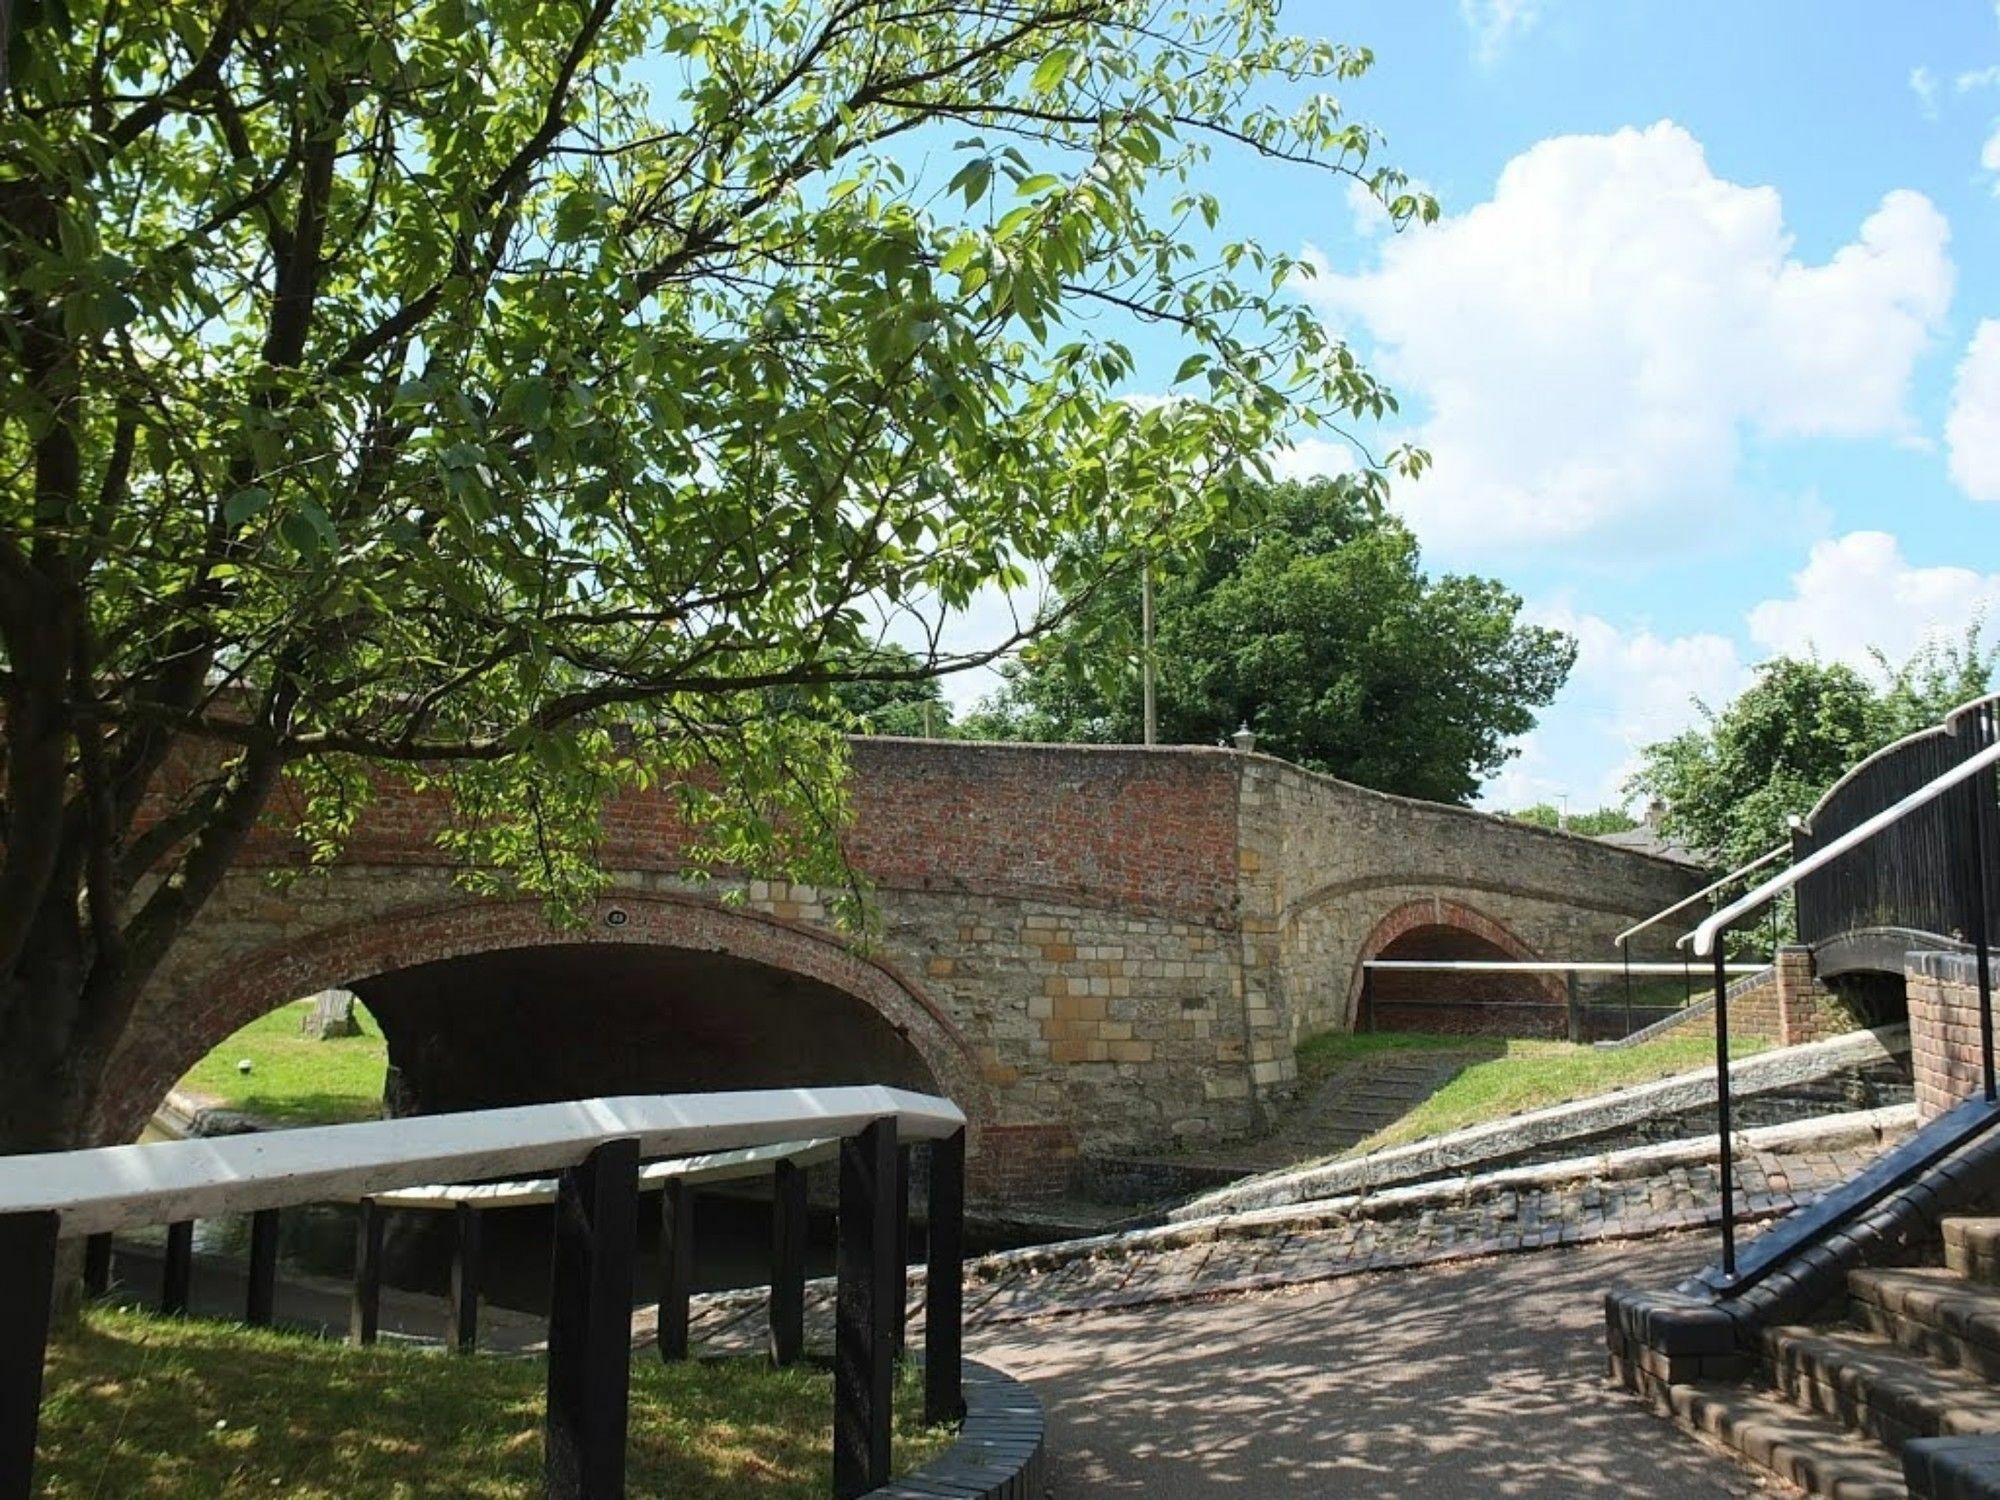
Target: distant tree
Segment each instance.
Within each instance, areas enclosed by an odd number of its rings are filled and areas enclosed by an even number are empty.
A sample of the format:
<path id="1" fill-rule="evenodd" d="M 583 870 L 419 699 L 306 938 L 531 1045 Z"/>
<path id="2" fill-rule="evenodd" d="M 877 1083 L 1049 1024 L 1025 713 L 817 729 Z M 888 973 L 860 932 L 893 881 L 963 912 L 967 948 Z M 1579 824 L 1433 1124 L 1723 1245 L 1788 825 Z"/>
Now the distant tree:
<path id="1" fill-rule="evenodd" d="M 1566 678 L 1575 645 L 1558 631 L 1521 623 L 1519 598 L 1490 578 L 1425 575 L 1414 535 L 1344 478 L 1241 487 L 1231 498 L 1241 523 L 1189 556 L 1163 558 L 1155 570 L 1158 730 L 1164 743 L 1215 743 L 1247 723 L 1268 752 L 1364 785 L 1439 801 L 1464 802 L 1513 753 L 1507 743 L 1527 731 Z M 1109 582 L 1009 671 L 1005 687 L 965 724 L 967 733 L 1022 739 L 1134 742 L 1142 738 L 1138 580 L 1128 576 Z"/>
<path id="2" fill-rule="evenodd" d="M 1749 861 L 1785 839 L 1789 815 L 1804 814 L 1845 771 L 1879 747 L 1941 718 L 1952 706 L 1989 690 L 1998 653 L 1983 646 L 1977 624 L 1958 643 L 1929 646 L 1898 667 L 1876 655 L 1884 681 L 1877 683 L 1847 665 L 1794 657 L 1776 657 L 1759 668 L 1754 682 L 1720 711 L 1701 706 L 1702 723 L 1642 751 L 1642 764 L 1626 789 L 1663 803 L 1662 831 L 1675 840 L 1732 867 Z"/>
<path id="3" fill-rule="evenodd" d="M 808 712 L 850 733 L 943 738 L 952 736 L 952 710 L 946 701 L 938 677 L 924 673 L 922 659 L 905 647 L 890 644 L 877 647 L 841 663 L 859 674 L 810 689 L 779 690 L 773 701 Z"/>
<path id="4" fill-rule="evenodd" d="M 1554 829 L 1559 828 L 1589 836 L 1596 836 L 1627 831 L 1639 825 L 1623 808 L 1613 805 L 1565 815 L 1552 803 L 1539 803 L 1504 814 L 1517 821 L 1540 827 Z"/>

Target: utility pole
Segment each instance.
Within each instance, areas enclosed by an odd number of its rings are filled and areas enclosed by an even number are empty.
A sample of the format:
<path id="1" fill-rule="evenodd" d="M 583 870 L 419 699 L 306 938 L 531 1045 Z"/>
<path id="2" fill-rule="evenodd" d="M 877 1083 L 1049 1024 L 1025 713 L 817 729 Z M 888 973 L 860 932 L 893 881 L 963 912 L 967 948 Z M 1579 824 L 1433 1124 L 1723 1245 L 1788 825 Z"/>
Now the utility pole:
<path id="1" fill-rule="evenodd" d="M 1143 744 L 1151 746 L 1157 743 L 1157 731 L 1153 651 L 1154 624 L 1153 619 L 1153 585 L 1149 556 L 1142 565 L 1142 678 L 1143 710 Z"/>

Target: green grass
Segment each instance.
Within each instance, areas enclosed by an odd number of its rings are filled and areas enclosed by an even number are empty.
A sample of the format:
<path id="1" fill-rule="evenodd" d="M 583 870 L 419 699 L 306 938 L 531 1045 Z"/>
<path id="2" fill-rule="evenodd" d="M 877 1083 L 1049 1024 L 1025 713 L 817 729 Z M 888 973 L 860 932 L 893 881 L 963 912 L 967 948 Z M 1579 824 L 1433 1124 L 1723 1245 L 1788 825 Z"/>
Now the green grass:
<path id="1" fill-rule="evenodd" d="M 1612 1050 L 1548 1041 L 1380 1034 L 1344 1040 L 1373 1042 L 1368 1052 L 1381 1053 L 1405 1047 L 1432 1051 L 1444 1044 L 1482 1055 L 1392 1125 L 1345 1153 L 1356 1155 L 1700 1068 L 1714 1059 L 1714 1039 L 1704 1036 L 1668 1037 L 1626 1049 Z M 1735 1039 L 1731 1045 L 1731 1057 L 1745 1057 L 1770 1045 L 1759 1039 Z"/>
<path id="2" fill-rule="evenodd" d="M 363 1035 L 314 1041 L 300 1031 L 301 1022 L 313 1003 L 308 1000 L 282 1006 L 237 1031 L 201 1061 L 181 1080 L 180 1089 L 213 1099 L 224 1107 L 284 1125 L 339 1123 L 380 1117 L 387 1060 L 385 1043 L 372 1016 L 357 1004 Z M 237 1063 L 245 1058 L 253 1064 L 251 1073 L 240 1074 Z"/>
<path id="3" fill-rule="evenodd" d="M 1303 1038 L 1297 1044 L 1296 1055 L 1301 1085 L 1312 1086 L 1347 1064 L 1387 1053 L 1417 1051 L 1473 1051 L 1492 1044 L 1480 1038 L 1414 1033 L 1375 1032 L 1329 1032 Z"/>
<path id="4" fill-rule="evenodd" d="M 366 1349 L 221 1323 L 179 1320 L 99 1307 L 51 1345 L 42 1411 L 39 1493 L 56 1500 L 117 1496 L 143 1500 L 211 1500 L 252 1496 L 304 1500 L 338 1497 L 460 1497 L 483 1500 L 540 1495 L 544 1365 L 538 1360 L 484 1356 L 461 1359 L 430 1351 L 382 1346 Z M 761 1500 L 822 1500 L 831 1482 L 831 1376 L 805 1367 L 776 1372 L 753 1360 L 666 1366 L 647 1351 L 634 1359 L 630 1411 L 628 1493 L 706 1500 L 745 1495 Z M 951 1441 L 948 1431 L 919 1427 L 920 1386 L 909 1371 L 897 1391 L 895 1461 L 899 1472 L 931 1458 Z"/>

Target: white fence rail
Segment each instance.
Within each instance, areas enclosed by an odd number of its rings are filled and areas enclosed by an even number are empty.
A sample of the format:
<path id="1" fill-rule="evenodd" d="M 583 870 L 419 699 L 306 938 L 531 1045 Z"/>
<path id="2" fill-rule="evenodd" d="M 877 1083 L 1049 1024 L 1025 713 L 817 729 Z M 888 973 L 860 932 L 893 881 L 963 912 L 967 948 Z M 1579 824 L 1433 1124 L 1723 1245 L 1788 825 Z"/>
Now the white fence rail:
<path id="1" fill-rule="evenodd" d="M 786 1364 L 803 1353 L 805 1166 L 839 1158 L 833 1477 L 836 1498 L 856 1497 L 888 1481 L 892 1363 L 903 1342 L 912 1147 L 927 1150 L 929 1223 L 925 1319 L 925 1408 L 928 1421 L 954 1420 L 962 1413 L 961 1342 L 965 1116 L 950 1100 L 875 1086 L 615 1098 L 0 1159 L 0 1500 L 32 1494 L 36 1436 L 59 1239 L 85 1237 L 87 1265 L 109 1272 L 112 1231 L 169 1226 L 162 1308 L 184 1311 L 193 1220 L 246 1214 L 252 1217 L 246 1320 L 271 1322 L 280 1211 L 327 1201 L 360 1205 L 352 1336 L 372 1342 L 379 1299 L 384 1216 L 391 1211 L 453 1211 L 459 1231 L 452 1300 L 460 1350 L 475 1342 L 478 1218 L 485 1210 L 553 1203 L 545 1494 L 567 1500 L 623 1494 L 639 1190 L 663 1190 L 661 1357 L 685 1357 L 695 1186 L 772 1175 L 774 1203 L 771 1315 L 773 1359 Z"/>

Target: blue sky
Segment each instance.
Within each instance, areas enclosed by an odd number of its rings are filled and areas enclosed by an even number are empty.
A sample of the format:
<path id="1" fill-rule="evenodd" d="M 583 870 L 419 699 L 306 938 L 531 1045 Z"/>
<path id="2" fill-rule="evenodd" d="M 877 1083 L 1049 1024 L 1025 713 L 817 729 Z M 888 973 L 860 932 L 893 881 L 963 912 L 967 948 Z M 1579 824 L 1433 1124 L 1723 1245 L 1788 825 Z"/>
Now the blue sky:
<path id="1" fill-rule="evenodd" d="M 1402 428 L 1432 449 L 1437 471 L 1396 494 L 1436 570 L 1474 570 L 1506 580 L 1537 618 L 1574 631 L 1582 653 L 1570 686 L 1483 800 L 1499 807 L 1565 796 L 1574 809 L 1612 799 L 1639 745 L 1689 723 L 1693 695 L 1724 702 L 1776 650 L 1865 662 L 1870 645 L 1902 658 L 1927 636 L 2000 609 L 2000 11 L 1992 1 L 1693 3 L 1689 0 L 1291 0 L 1286 25 L 1372 47 L 1378 67 L 1344 96 L 1350 112 L 1385 131 L 1389 159 L 1435 190 L 1446 213 L 1440 226 L 1390 236 L 1334 183 L 1302 196 L 1297 177 L 1229 161 L 1216 169 L 1228 230 L 1323 258 L 1311 298 L 1405 399 Z M 1300 470 L 1333 461 L 1317 447 L 1287 460 Z M 970 679 L 951 688 L 960 701 L 987 685 Z"/>

